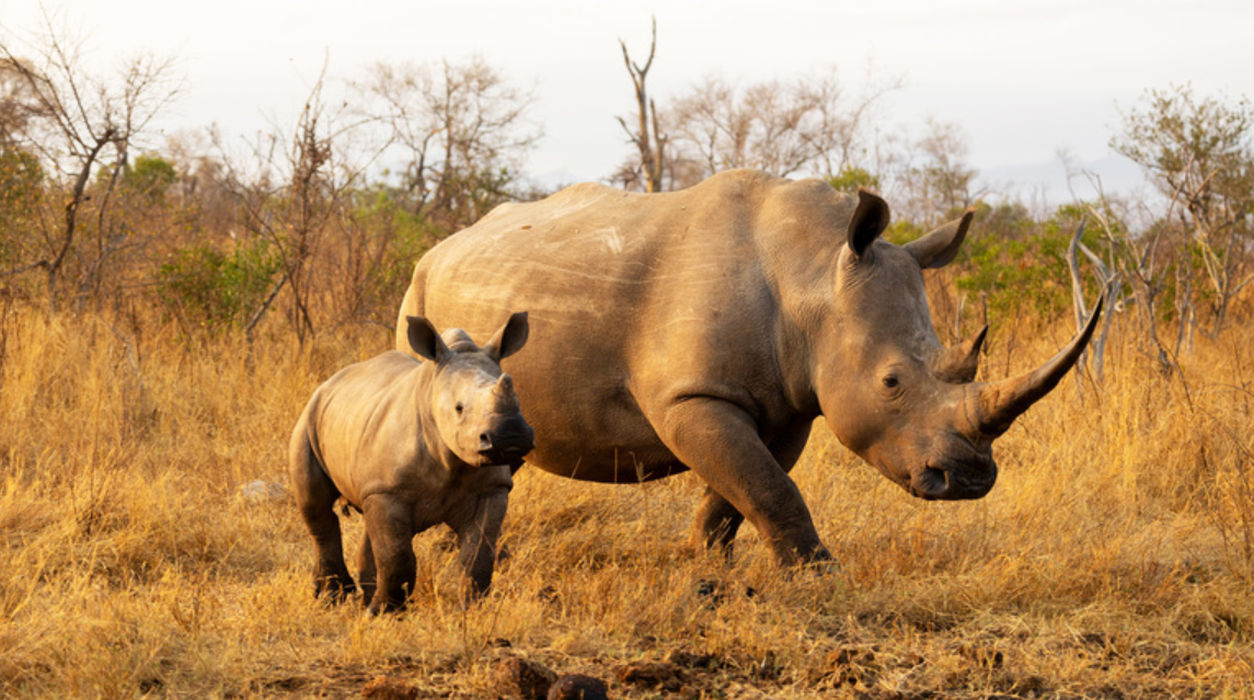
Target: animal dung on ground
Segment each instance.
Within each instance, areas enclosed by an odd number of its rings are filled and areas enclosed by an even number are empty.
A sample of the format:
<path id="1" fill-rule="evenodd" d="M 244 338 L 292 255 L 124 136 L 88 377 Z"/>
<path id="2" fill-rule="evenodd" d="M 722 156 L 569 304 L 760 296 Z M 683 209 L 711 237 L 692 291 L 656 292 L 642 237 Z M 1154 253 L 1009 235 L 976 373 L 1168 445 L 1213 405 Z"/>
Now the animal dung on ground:
<path id="1" fill-rule="evenodd" d="M 608 700 L 608 689 L 605 683 L 599 679 L 581 674 L 567 674 L 557 679 L 550 688 L 546 700 Z"/>
<path id="2" fill-rule="evenodd" d="M 557 678 L 557 674 L 540 663 L 514 656 L 509 656 L 498 662 L 493 670 L 493 678 L 497 691 L 508 697 L 520 697 L 524 700 L 545 700 L 549 695 L 550 690 Z"/>

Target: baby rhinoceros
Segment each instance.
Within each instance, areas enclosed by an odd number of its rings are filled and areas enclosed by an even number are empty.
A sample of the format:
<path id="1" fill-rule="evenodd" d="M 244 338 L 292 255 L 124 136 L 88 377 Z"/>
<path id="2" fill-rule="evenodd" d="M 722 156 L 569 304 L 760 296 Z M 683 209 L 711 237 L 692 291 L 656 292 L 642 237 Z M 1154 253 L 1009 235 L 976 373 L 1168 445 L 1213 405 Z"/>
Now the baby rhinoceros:
<path id="1" fill-rule="evenodd" d="M 424 317 L 407 316 L 409 345 L 425 362 L 395 350 L 344 368 L 315 390 L 293 432 L 289 452 L 293 492 L 316 545 L 315 595 L 327 594 L 339 602 L 356 588 L 343 559 L 340 524 L 333 507 L 340 497 L 364 515 L 365 533 L 359 559 L 360 586 L 370 613 L 401 609 L 415 584 L 416 564 L 412 546 L 413 535 L 439 522 L 449 525 L 458 536 L 460 565 L 477 595 L 488 589 L 494 568 L 496 545 L 512 484 L 511 473 L 533 447 L 533 429 L 524 421 L 510 375 L 501 373 L 500 360 L 518 351 L 526 342 L 529 327 L 526 312 L 515 313 L 482 349 L 461 329 L 447 329 L 442 337 Z"/>

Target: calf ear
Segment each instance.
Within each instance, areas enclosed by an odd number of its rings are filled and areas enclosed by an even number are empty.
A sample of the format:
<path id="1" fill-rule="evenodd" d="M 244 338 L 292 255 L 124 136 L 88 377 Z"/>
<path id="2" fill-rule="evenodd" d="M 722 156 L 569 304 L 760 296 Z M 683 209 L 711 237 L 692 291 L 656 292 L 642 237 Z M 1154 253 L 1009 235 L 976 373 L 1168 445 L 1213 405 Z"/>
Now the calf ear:
<path id="1" fill-rule="evenodd" d="M 939 268 L 949 263 L 956 255 L 964 239 L 975 212 L 969 208 L 960 219 L 950 222 L 903 246 L 918 262 L 921 268 Z"/>
<path id="2" fill-rule="evenodd" d="M 419 356 L 438 363 L 449 352 L 448 347 L 432 325 L 426 318 L 419 316 L 407 316 L 408 328 L 408 338 L 412 351 Z"/>
<path id="3" fill-rule="evenodd" d="M 858 194 L 859 200 L 848 228 L 847 245 L 854 254 L 861 258 L 887 226 L 890 220 L 890 213 L 887 203 L 880 197 L 864 189 L 859 189 Z"/>
<path id="4" fill-rule="evenodd" d="M 505 324 L 484 347 L 484 352 L 498 361 L 513 354 L 522 348 L 528 339 L 529 331 L 528 313 L 524 311 L 512 314 Z"/>

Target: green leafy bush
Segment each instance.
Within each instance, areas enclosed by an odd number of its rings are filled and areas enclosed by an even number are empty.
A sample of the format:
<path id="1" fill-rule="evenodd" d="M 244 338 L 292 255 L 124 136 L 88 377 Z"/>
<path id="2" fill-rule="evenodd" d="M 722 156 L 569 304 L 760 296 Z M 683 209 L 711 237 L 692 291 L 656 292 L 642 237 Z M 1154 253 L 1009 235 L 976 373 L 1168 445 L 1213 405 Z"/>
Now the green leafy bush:
<path id="1" fill-rule="evenodd" d="M 166 191 L 178 178 L 176 169 L 170 162 L 158 156 L 152 155 L 141 155 L 135 159 L 132 164 L 128 166 L 124 174 L 124 182 L 135 191 L 142 193 L 154 201 L 160 201 L 164 196 Z"/>
<path id="2" fill-rule="evenodd" d="M 862 168 L 850 166 L 843 169 L 837 174 L 827 178 L 827 182 L 835 189 L 842 192 L 855 193 L 858 189 L 863 187 L 873 190 L 879 189 L 881 185 L 880 178 L 869 171 Z"/>
<path id="3" fill-rule="evenodd" d="M 212 330 L 231 324 L 242 326 L 260 306 L 273 283 L 273 279 L 281 264 L 278 252 L 265 239 L 256 239 L 250 243 L 237 245 L 225 251 L 208 244 L 198 244 L 177 250 L 173 258 L 160 266 L 157 273 L 159 295 L 167 310 L 188 325 Z"/>
<path id="4" fill-rule="evenodd" d="M 7 267 L 18 264 L 20 255 L 27 242 L 34 239 L 38 205 L 43 193 L 44 173 L 36 157 L 25 151 L 14 149 L 0 150 L 0 265 Z"/>
<path id="5" fill-rule="evenodd" d="M 992 206 L 983 204 L 978 207 L 972 229 L 956 261 L 958 272 L 955 282 L 960 290 L 981 295 L 986 299 L 991 323 L 1027 314 L 1049 319 L 1066 311 L 1071 305 L 1070 275 L 1067 264 L 1067 252 L 1079 213 L 1071 208 L 1062 208 L 1050 219 L 1040 222 L 1033 220 L 1021 204 L 1003 204 Z M 1083 239 L 1091 249 L 1101 250 L 1094 233 L 1088 231 Z"/>

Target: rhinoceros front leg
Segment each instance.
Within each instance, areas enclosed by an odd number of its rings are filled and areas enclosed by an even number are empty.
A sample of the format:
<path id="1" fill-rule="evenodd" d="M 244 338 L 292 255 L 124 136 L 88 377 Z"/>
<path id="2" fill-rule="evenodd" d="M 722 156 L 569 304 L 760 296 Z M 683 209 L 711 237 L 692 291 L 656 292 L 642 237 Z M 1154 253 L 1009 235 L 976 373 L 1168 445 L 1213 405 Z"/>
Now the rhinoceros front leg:
<path id="1" fill-rule="evenodd" d="M 412 547 L 413 529 L 411 508 L 401 500 L 385 495 L 373 495 L 366 498 L 363 507 L 365 526 L 375 564 L 376 586 L 367 608 L 371 614 L 403 609 L 409 594 L 413 592 L 416 579 L 416 561 Z"/>
<path id="2" fill-rule="evenodd" d="M 742 409 L 728 402 L 714 398 L 692 397 L 667 408 L 657 430 L 663 441 L 676 457 L 695 472 L 736 511 L 751 521 L 772 546 L 779 561 L 786 564 L 821 559 L 830 559 L 830 555 L 819 539 L 808 510 L 795 484 L 757 434 L 754 422 Z M 728 510 L 712 500 L 699 518 L 702 528 L 711 521 L 717 531 L 723 520 L 735 521 Z"/>
<path id="3" fill-rule="evenodd" d="M 699 504 L 690 539 L 694 546 L 703 545 L 707 548 L 722 548 L 729 551 L 744 517 L 739 511 L 712 487 L 707 486 L 705 493 Z M 769 450 L 784 473 L 790 472 L 802 453 L 808 440 L 812 424 L 809 420 L 791 427 L 771 441 Z"/>
<path id="4" fill-rule="evenodd" d="M 481 495 L 477 498 L 472 511 L 468 511 L 461 522 L 451 523 L 457 533 L 459 544 L 458 561 L 470 585 L 470 594 L 483 595 L 489 588 L 495 567 L 497 542 L 507 509 L 509 488 L 500 488 Z"/>

